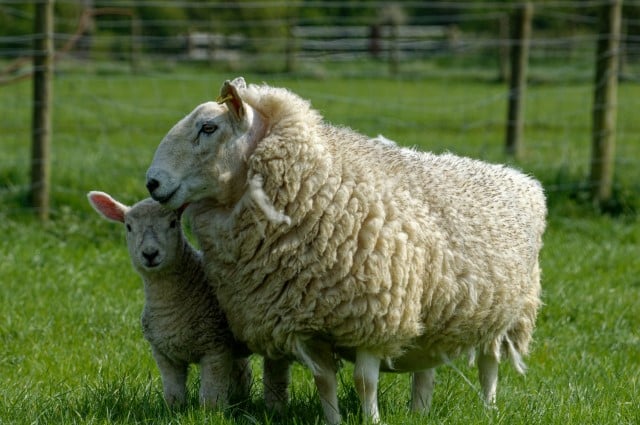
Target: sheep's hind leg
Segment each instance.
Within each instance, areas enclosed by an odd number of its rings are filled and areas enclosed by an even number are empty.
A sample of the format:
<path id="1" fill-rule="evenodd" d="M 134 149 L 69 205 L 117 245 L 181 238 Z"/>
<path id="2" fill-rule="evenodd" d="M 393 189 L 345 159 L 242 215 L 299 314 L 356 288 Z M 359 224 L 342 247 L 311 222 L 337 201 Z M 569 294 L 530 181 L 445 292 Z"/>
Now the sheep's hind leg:
<path id="1" fill-rule="evenodd" d="M 270 359 L 266 357 L 263 360 L 263 373 L 264 399 L 267 409 L 283 414 L 289 401 L 289 394 L 288 389 L 290 381 L 290 361 L 286 359 Z"/>
<path id="2" fill-rule="evenodd" d="M 479 350 L 479 354 L 477 360 L 477 365 L 479 373 L 479 378 L 484 399 L 487 406 L 492 407 L 495 405 L 496 393 L 497 386 L 499 361 L 493 353 L 486 353 L 482 350 Z"/>
<path id="3" fill-rule="evenodd" d="M 364 418 L 368 418 L 374 423 L 380 423 L 380 417 L 377 400 L 377 390 L 380 366 L 381 359 L 365 351 L 359 350 L 356 353 L 356 357 L 354 371 L 354 379 L 355 387 L 362 404 L 363 414 Z"/>
<path id="4" fill-rule="evenodd" d="M 421 412 L 426 414 L 430 409 L 432 401 L 432 397 L 435 383 L 435 369 L 427 369 L 427 370 L 415 372 L 412 375 L 411 402 L 411 410 L 415 412 Z"/>
<path id="5" fill-rule="evenodd" d="M 337 390 L 337 366 L 332 349 L 330 344 L 322 341 L 307 341 L 303 342 L 298 339 L 297 346 L 297 355 L 300 361 L 312 371 L 321 402 L 326 422 L 330 425 L 337 425 L 341 423 L 341 418 L 338 405 Z"/>

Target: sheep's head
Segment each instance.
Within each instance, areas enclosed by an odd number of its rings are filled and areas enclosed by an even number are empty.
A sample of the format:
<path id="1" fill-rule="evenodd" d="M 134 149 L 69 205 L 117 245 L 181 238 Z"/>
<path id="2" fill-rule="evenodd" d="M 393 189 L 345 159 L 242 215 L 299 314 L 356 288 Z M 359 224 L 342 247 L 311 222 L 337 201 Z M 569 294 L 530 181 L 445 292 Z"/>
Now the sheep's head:
<path id="1" fill-rule="evenodd" d="M 264 131 L 261 118 L 241 97 L 242 91 L 246 86 L 243 78 L 236 78 L 233 82 L 227 81 L 223 85 L 217 102 L 208 102 L 198 106 L 171 129 L 157 148 L 151 165 L 147 172 L 147 188 L 154 199 L 172 209 L 176 209 L 188 203 L 206 198 L 214 200 L 221 205 L 231 205 L 237 201 L 246 188 L 247 160 L 255 148 L 256 143 Z"/>
<path id="2" fill-rule="evenodd" d="M 124 205 L 103 192 L 92 191 L 87 195 L 90 203 L 97 212 L 108 220 L 124 223 L 126 230 L 126 237 L 129 253 L 134 267 L 139 271 L 148 273 L 165 270 L 173 265 L 179 257 L 179 251 L 183 245 L 183 239 L 179 212 L 168 210 L 152 199 L 148 198 L 137 203 L 131 207 Z"/>

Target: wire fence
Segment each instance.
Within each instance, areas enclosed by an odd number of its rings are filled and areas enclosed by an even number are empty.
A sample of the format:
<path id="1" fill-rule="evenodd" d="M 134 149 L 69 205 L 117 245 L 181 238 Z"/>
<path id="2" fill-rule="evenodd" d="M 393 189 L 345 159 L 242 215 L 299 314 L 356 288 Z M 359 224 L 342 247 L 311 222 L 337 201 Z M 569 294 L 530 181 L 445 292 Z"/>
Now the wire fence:
<path id="1" fill-rule="evenodd" d="M 176 120 L 202 101 L 213 98 L 223 78 L 247 73 L 262 81 L 287 84 L 318 106 L 329 119 L 373 135 L 381 133 L 402 143 L 436 151 L 448 150 L 492 160 L 504 160 L 504 134 L 506 129 L 510 48 L 520 41 L 509 37 L 510 20 L 517 2 L 397 2 L 245 2 L 57 0 L 55 14 L 55 97 L 53 101 L 53 193 L 58 211 L 67 199 L 84 197 L 86 181 L 107 185 L 116 181 L 135 196 L 141 196 L 139 181 L 159 139 Z M 533 28 L 529 48 L 529 66 L 525 118 L 526 157 L 518 165 L 544 177 L 547 192 L 575 194 L 586 188 L 589 163 L 591 121 L 597 42 L 606 35 L 598 32 L 598 10 L 610 1 L 554 1 L 534 4 Z M 32 187 L 28 180 L 32 103 L 30 81 L 33 72 L 34 42 L 42 36 L 32 31 L 33 9 L 15 0 L 0 0 L 0 15 L 24 31 L 0 35 L 0 110 L 5 118 L 1 119 L 0 196 L 21 212 L 29 209 L 20 200 Z M 616 191 L 639 199 L 640 128 L 635 117 L 640 101 L 640 2 L 625 1 L 620 61 L 616 156 Z M 380 81 L 414 86 L 418 95 L 377 102 Z M 100 167 L 115 150 L 121 164 Z M 333 81 L 354 81 L 351 88 Z M 139 173 L 123 181 L 122 173 Z M 429 90 L 438 90 L 438 97 L 431 96 Z"/>
<path id="2" fill-rule="evenodd" d="M 270 72 L 301 71 L 327 62 L 382 59 L 395 52 L 403 62 L 461 57 L 473 61 L 479 56 L 493 63 L 498 75 L 505 72 L 503 60 L 510 42 L 506 28 L 510 13 L 518 6 L 518 2 L 402 2 L 393 7 L 383 2 L 354 2 L 338 7 L 336 2 L 200 2 L 124 1 L 58 0 L 55 4 L 73 6 L 77 9 L 57 18 L 55 38 L 59 60 L 74 59 L 105 63 L 114 61 L 144 68 L 144 61 L 180 61 L 205 62 L 217 67 L 245 66 L 246 62 Z M 580 61 L 592 61 L 591 54 L 598 38 L 596 10 L 609 1 L 568 2 L 547 2 L 535 5 L 535 28 L 532 41 L 531 60 L 547 62 L 556 60 L 571 68 L 567 72 L 585 71 L 577 76 L 587 77 L 591 68 Z M 34 43 L 39 34 L 7 34 L 1 37 L 0 60 L 17 59 L 1 68 L 0 81 L 5 83 L 29 73 Z M 640 47 L 640 18 L 625 17 L 625 64 L 637 58 Z M 16 20 L 32 21 L 34 12 L 17 9 L 20 2 L 1 0 L 0 12 Z M 380 61 L 380 72 L 386 74 L 385 61 Z M 296 63 L 303 69 L 289 68 Z M 560 79 L 564 76 L 551 69 Z M 204 15 L 206 19 L 195 17 L 191 15 Z M 128 8 L 132 3 L 142 5 Z"/>

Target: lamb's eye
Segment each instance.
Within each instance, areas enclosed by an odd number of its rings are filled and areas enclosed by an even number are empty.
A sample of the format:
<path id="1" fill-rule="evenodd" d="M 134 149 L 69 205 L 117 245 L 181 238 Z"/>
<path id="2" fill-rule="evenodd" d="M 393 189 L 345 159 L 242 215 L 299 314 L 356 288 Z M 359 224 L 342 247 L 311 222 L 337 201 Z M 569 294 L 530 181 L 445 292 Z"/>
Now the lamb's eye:
<path id="1" fill-rule="evenodd" d="M 172 220 L 170 223 L 170 227 L 171 229 L 175 228 L 177 224 L 177 220 Z"/>
<path id="2" fill-rule="evenodd" d="M 201 132 L 206 134 L 210 134 L 214 133 L 217 129 L 218 128 L 217 125 L 210 123 L 204 123 L 201 128 Z"/>
<path id="3" fill-rule="evenodd" d="M 131 232 L 132 230 L 132 228 L 130 224 L 126 224 L 126 228 L 128 232 Z"/>

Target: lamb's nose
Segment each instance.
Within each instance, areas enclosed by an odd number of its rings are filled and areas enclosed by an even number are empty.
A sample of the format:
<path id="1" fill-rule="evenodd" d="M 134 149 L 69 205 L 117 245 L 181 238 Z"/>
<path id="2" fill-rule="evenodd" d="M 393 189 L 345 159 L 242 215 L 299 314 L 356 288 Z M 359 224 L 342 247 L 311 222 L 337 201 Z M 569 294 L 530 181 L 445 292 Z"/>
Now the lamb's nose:
<path id="1" fill-rule="evenodd" d="M 147 180 L 146 187 L 151 195 L 160 185 L 160 182 L 156 179 L 154 178 L 150 178 Z"/>
<path id="2" fill-rule="evenodd" d="M 155 251 L 147 252 L 143 252 L 142 254 L 149 264 L 152 264 L 155 258 L 158 256 L 159 252 L 158 250 L 153 250 Z"/>

